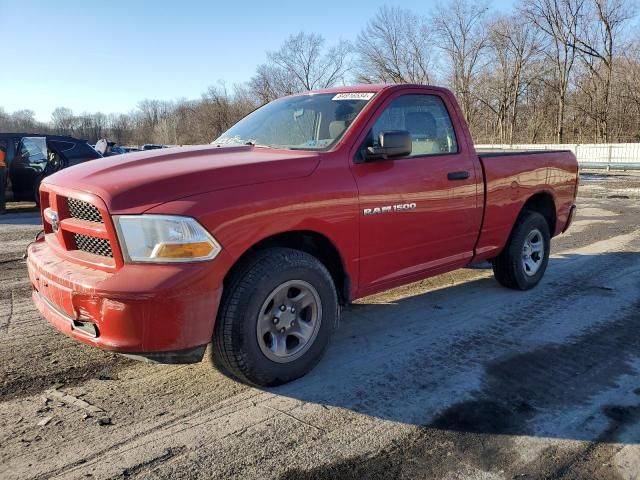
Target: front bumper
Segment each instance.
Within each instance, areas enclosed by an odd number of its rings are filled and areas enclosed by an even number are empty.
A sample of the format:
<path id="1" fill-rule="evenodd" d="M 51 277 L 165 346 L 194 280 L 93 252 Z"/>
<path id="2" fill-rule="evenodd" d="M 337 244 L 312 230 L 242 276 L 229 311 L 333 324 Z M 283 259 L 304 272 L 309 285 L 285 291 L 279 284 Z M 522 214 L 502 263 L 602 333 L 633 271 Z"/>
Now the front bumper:
<path id="1" fill-rule="evenodd" d="M 33 301 L 42 315 L 57 329 L 74 339 L 99 348 L 166 363 L 187 363 L 200 360 L 206 346 L 211 340 L 216 316 L 222 292 L 223 269 L 216 268 L 224 265 L 228 259 L 224 251 L 212 262 L 155 265 L 127 264 L 115 272 L 105 272 L 78 265 L 59 256 L 41 239 L 28 247 L 28 270 L 33 289 Z"/>

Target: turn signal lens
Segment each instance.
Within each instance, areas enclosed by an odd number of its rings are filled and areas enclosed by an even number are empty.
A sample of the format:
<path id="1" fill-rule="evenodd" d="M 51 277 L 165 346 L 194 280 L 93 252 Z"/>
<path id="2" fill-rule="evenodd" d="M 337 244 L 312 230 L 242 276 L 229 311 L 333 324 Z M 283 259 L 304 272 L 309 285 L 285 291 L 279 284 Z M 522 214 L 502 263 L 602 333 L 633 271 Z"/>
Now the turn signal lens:
<path id="1" fill-rule="evenodd" d="M 206 242 L 198 242 L 200 243 L 180 244 L 158 244 L 152 253 L 152 257 L 157 258 L 196 258 L 207 257 L 213 252 L 213 246 Z"/>

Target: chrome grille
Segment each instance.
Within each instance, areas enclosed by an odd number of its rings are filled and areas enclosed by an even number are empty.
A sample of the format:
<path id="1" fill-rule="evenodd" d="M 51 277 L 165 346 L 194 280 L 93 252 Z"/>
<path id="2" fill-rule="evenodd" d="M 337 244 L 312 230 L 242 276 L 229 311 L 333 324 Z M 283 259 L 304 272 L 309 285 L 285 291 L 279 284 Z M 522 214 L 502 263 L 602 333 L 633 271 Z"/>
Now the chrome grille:
<path id="1" fill-rule="evenodd" d="M 70 217 L 96 223 L 104 223 L 101 215 L 97 207 L 87 202 L 72 198 L 67 199 Z"/>
<path id="2" fill-rule="evenodd" d="M 113 253 L 109 241 L 105 239 L 75 233 L 74 235 L 77 249 L 83 251 L 97 255 L 107 257 L 113 257 Z"/>

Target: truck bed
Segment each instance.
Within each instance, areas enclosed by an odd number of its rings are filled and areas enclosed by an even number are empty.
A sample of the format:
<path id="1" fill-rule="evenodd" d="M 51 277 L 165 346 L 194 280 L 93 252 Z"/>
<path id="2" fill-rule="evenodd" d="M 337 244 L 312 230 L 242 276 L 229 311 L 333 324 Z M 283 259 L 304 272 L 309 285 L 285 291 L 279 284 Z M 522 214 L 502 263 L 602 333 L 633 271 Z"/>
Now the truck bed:
<path id="1" fill-rule="evenodd" d="M 547 196 L 550 201 L 550 212 L 556 212 L 555 225 L 551 232 L 552 237 L 561 232 L 567 222 L 570 210 L 575 200 L 578 167 L 574 154 L 568 150 L 528 150 L 478 149 L 477 154 L 481 164 L 485 183 L 484 202 L 485 210 L 482 229 L 476 250 L 478 254 L 501 251 L 521 210 L 524 203 L 534 194 Z"/>

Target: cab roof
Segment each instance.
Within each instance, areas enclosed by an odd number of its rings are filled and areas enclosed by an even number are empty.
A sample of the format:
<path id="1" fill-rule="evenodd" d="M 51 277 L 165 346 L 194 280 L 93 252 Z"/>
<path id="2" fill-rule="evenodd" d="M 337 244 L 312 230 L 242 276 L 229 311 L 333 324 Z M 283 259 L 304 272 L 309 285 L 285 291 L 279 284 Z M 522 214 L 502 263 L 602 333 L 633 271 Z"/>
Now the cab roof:
<path id="1" fill-rule="evenodd" d="M 346 86 L 340 86 L 297 93 L 290 96 L 329 93 L 350 93 L 371 92 L 376 93 L 385 90 L 394 90 L 410 88 L 421 88 L 428 89 L 432 91 L 447 91 L 445 88 L 421 84 L 412 84 L 405 83 L 401 84 L 362 84 Z"/>

